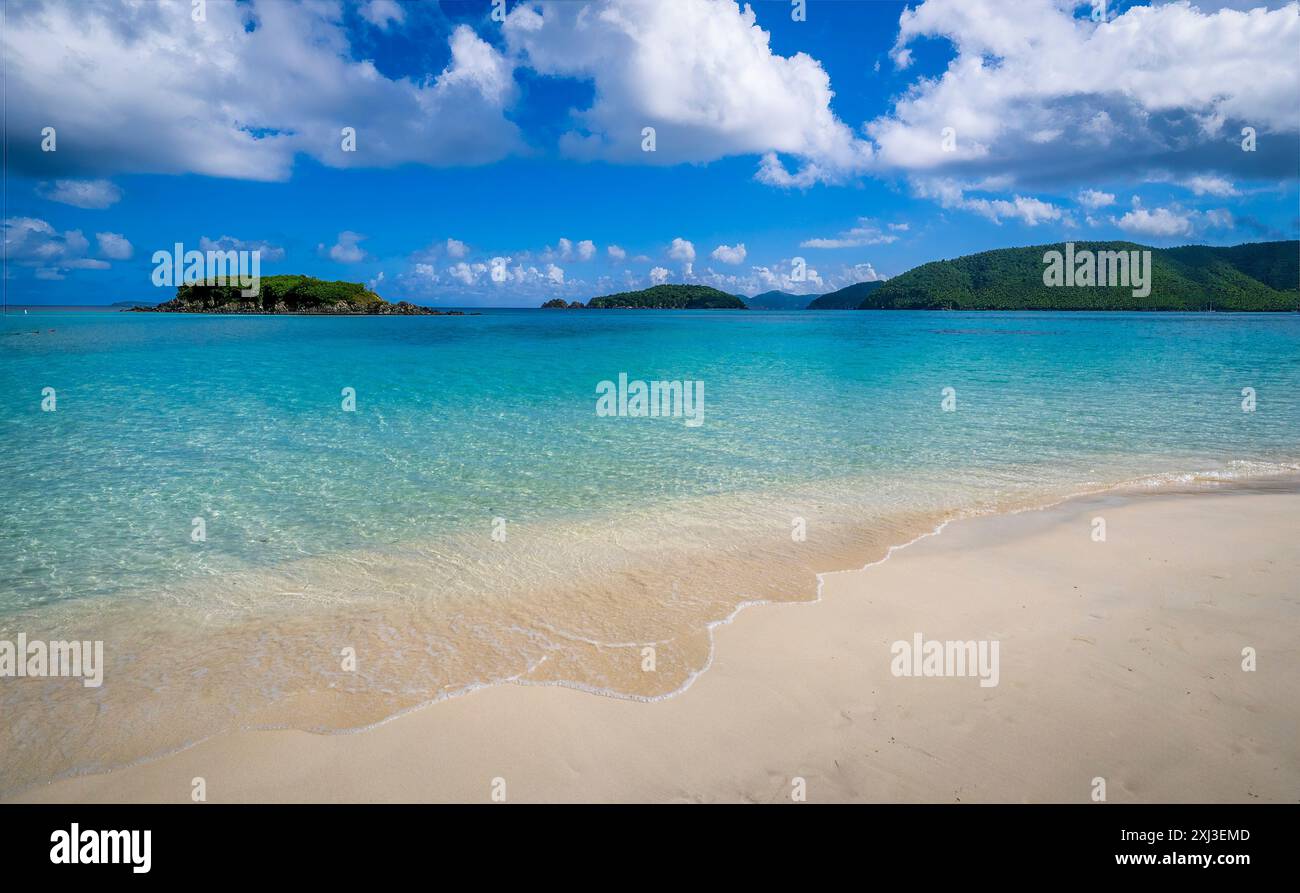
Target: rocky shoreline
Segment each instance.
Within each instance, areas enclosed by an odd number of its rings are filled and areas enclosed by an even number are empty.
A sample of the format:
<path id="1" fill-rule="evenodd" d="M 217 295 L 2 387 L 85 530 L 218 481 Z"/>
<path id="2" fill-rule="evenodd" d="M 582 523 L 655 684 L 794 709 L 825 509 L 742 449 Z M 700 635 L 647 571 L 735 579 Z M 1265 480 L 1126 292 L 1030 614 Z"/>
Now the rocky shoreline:
<path id="1" fill-rule="evenodd" d="M 440 310 L 414 304 L 406 301 L 375 303 L 363 307 L 342 303 L 321 306 L 308 310 L 293 310 L 282 302 L 277 302 L 272 309 L 267 309 L 259 302 L 252 301 L 208 306 L 175 299 L 152 307 L 140 306 L 125 308 L 120 312 L 147 312 L 210 314 L 362 316 L 377 315 L 466 315 L 464 311 L 454 310 Z"/>

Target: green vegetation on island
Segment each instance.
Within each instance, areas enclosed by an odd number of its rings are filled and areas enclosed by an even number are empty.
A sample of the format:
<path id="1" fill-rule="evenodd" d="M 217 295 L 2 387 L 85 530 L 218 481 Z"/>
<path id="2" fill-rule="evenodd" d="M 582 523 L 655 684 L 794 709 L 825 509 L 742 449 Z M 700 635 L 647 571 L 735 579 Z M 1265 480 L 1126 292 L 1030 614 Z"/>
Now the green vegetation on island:
<path id="1" fill-rule="evenodd" d="M 129 309 L 138 312 L 336 314 L 417 315 L 438 315 L 444 312 L 405 302 L 389 303 L 360 283 L 322 280 L 302 275 L 277 275 L 260 278 L 257 295 L 244 296 L 239 283 L 224 285 L 202 283 L 178 286 L 174 299 L 155 306 L 137 306 Z M 445 311 L 451 315 L 460 315 L 460 311 Z"/>
<path id="2" fill-rule="evenodd" d="M 772 290 L 755 295 L 751 298 L 745 299 L 745 303 L 751 310 L 780 310 L 784 311 L 805 309 L 816 296 L 811 294 L 804 294 L 800 295 L 778 290 Z"/>
<path id="3" fill-rule="evenodd" d="M 822 295 L 811 301 L 807 308 L 813 310 L 834 310 L 859 309 L 869 295 L 884 284 L 885 280 L 875 280 L 853 284 L 833 292 Z"/>
<path id="4" fill-rule="evenodd" d="M 745 303 L 738 297 L 708 286 L 696 285 L 665 284 L 637 291 L 627 292 L 592 298 L 585 306 L 589 309 L 746 309 Z M 551 301 L 545 306 L 556 306 L 556 301 Z"/>
<path id="5" fill-rule="evenodd" d="M 1295 311 L 1300 308 L 1300 241 L 1246 243 L 1230 247 L 1192 246 L 1160 249 L 1129 242 L 1073 242 L 1073 258 L 1080 258 L 1081 252 L 1140 252 L 1150 251 L 1149 293 L 1141 296 L 1132 285 L 1098 285 L 1051 286 L 1044 284 L 1045 252 L 1065 252 L 1065 243 L 994 250 L 949 260 L 930 262 L 884 282 L 858 305 L 858 309 L 1205 311 Z"/>

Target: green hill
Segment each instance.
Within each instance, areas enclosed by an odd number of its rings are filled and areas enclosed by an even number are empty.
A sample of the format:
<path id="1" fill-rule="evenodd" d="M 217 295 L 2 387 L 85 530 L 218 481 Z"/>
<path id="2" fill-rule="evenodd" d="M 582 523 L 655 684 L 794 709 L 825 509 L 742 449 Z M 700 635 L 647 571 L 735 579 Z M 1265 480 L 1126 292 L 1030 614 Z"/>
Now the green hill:
<path id="1" fill-rule="evenodd" d="M 592 298 L 585 306 L 594 309 L 746 309 L 744 302 L 736 296 L 707 286 L 694 285 L 664 284 L 638 291 L 627 292 Z"/>
<path id="2" fill-rule="evenodd" d="M 1064 243 L 997 250 L 925 264 L 889 280 L 865 297 L 858 309 L 1058 310 L 1289 311 L 1300 309 L 1300 241 L 1250 243 L 1231 247 L 1187 246 L 1160 250 L 1130 242 L 1074 242 L 1076 257 L 1080 251 L 1151 251 L 1151 293 L 1135 297 L 1131 286 L 1049 286 L 1044 284 L 1044 254 L 1048 251 L 1064 252 Z"/>
<path id="3" fill-rule="evenodd" d="M 792 293 L 776 290 L 771 290 L 743 300 L 749 309 L 766 310 L 801 310 L 806 308 L 815 295 L 797 295 Z"/>
<path id="4" fill-rule="evenodd" d="M 808 305 L 807 309 L 814 310 L 843 309 L 859 309 L 866 298 L 883 285 L 886 280 L 879 280 L 857 283 L 827 294 L 822 295 L 814 300 Z"/>
<path id="5" fill-rule="evenodd" d="M 258 295 L 245 297 L 239 285 L 212 285 L 204 283 L 178 286 L 176 297 L 156 306 L 143 306 L 130 308 L 140 312 L 243 313 L 279 313 L 400 314 L 407 315 L 440 313 L 407 302 L 389 303 L 360 283 L 322 280 L 302 275 L 277 275 L 260 278 Z"/>

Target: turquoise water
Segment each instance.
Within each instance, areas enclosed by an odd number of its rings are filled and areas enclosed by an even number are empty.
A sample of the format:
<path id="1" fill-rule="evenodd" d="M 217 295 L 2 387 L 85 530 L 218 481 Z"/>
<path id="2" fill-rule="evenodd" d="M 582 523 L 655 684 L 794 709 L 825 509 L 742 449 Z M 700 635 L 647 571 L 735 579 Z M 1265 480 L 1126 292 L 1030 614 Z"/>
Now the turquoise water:
<path id="1" fill-rule="evenodd" d="M 807 598 L 812 573 L 862 561 L 949 514 L 1022 505 L 1127 481 L 1266 474 L 1300 465 L 1300 315 L 826 312 L 804 313 L 498 311 L 459 317 L 369 318 L 212 317 L 39 311 L 0 318 L 0 634 L 22 629 L 88 632 L 107 639 L 110 681 L 92 696 L 97 716 L 158 726 L 169 705 L 202 719 L 136 743 L 87 734 L 48 760 L 48 727 L 12 730 L 6 781 L 25 782 L 72 768 L 109 765 L 225 727 L 250 723 L 345 727 L 460 688 L 525 674 L 611 691 L 636 689 L 611 653 L 638 640 L 680 644 L 649 696 L 676 688 L 707 659 L 704 629 L 745 598 Z M 598 417 L 596 385 L 624 373 L 631 378 L 703 381 L 704 424 L 690 428 L 680 419 Z M 370 644 L 366 672 L 343 677 L 321 656 L 358 639 Z M 322 721 L 303 698 L 323 692 L 347 694 Z M 811 518 L 807 549 L 789 537 L 793 517 Z M 493 518 L 507 519 L 508 542 L 492 540 Z M 342 388 L 356 389 L 356 412 L 341 410 Z M 57 410 L 42 412 L 42 389 L 55 388 Z M 205 519 L 206 542 L 192 542 L 193 518 Z M 1245 387 L 1256 391 L 1257 411 L 1242 412 Z M 955 388 L 955 412 L 940 407 L 946 387 Z M 338 706 L 375 696 L 359 714 Z M 28 696 L 6 685 L 5 701 Z"/>
<path id="2" fill-rule="evenodd" d="M 0 608 L 100 596 L 166 579 L 489 526 L 493 517 L 528 521 L 705 494 L 771 489 L 798 482 L 922 469 L 956 475 L 1030 466 L 1035 476 L 1077 469 L 1099 474 L 1115 457 L 1169 456 L 1170 463 L 1150 471 L 1195 470 L 1237 459 L 1271 462 L 1300 459 L 1300 316 L 854 313 L 550 313 L 520 311 L 451 318 L 240 318 L 67 313 L 6 317 L 0 324 L 0 430 L 4 431 L 0 502 L 6 506 L 0 543 Z M 678 420 L 597 418 L 595 384 L 621 372 L 634 378 L 693 379 L 705 382 L 705 424 L 689 429 Z M 190 522 L 202 515 L 208 525 L 206 549 L 194 550 Z M 1255 387 L 1259 410 L 1242 413 L 1240 390 Z M 941 388 L 956 388 L 957 412 L 941 412 Z M 340 411 L 343 387 L 356 388 L 357 411 Z M 56 388 L 57 412 L 41 412 L 41 391 Z"/>

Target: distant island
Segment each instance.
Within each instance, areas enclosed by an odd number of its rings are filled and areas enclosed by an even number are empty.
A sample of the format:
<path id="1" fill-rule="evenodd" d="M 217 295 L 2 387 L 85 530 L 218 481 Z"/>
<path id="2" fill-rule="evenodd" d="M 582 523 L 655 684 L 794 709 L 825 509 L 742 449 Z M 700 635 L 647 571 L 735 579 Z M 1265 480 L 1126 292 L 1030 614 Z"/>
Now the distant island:
<path id="1" fill-rule="evenodd" d="M 865 295 L 857 309 L 1035 310 L 1218 311 L 1295 311 L 1300 309 L 1300 240 L 1240 244 L 1232 247 L 1190 246 L 1160 249 L 1129 242 L 1073 242 L 1073 252 L 1151 252 L 1150 294 L 1136 297 L 1129 286 L 1092 286 L 1052 287 L 1044 284 L 1045 252 L 1063 250 L 1063 243 L 994 250 L 949 260 L 930 262 L 884 282 Z"/>
<path id="2" fill-rule="evenodd" d="M 278 275 L 260 278 L 258 295 L 251 297 L 243 296 L 239 285 L 217 285 L 203 283 L 179 286 L 173 300 L 154 306 L 140 304 L 126 308 L 128 312 L 275 314 L 464 315 L 461 311 L 441 311 L 403 301 L 392 303 L 386 301 L 360 283 L 322 280 L 303 275 Z"/>
<path id="3" fill-rule="evenodd" d="M 770 291 L 746 298 L 701 285 L 666 285 L 594 298 L 586 304 L 556 298 L 541 305 L 548 309 L 622 308 L 649 309 L 857 310 L 1076 310 L 1293 312 L 1300 310 L 1300 240 L 1244 243 L 1232 247 L 1188 246 L 1161 249 L 1125 241 L 1073 242 L 1074 255 L 1150 251 L 1150 289 L 1140 297 L 1132 285 L 1052 286 L 1044 284 L 1045 253 L 1064 251 L 1065 243 L 992 250 L 971 255 L 926 263 L 891 279 L 860 282 L 820 296 Z"/>
<path id="4" fill-rule="evenodd" d="M 743 299 L 745 303 L 750 309 L 759 310 L 766 310 L 789 311 L 806 309 L 811 301 L 818 296 L 810 294 L 798 294 L 777 290 L 772 290 Z"/>
<path id="5" fill-rule="evenodd" d="M 619 293 L 593 298 L 585 304 L 585 309 L 731 309 L 742 310 L 747 309 L 744 301 L 735 295 L 707 286 L 706 285 L 660 285 L 637 291 Z M 576 301 L 567 303 L 561 299 L 554 299 L 542 304 L 543 309 L 584 309 L 584 305 Z"/>
<path id="6" fill-rule="evenodd" d="M 875 280 L 852 284 L 833 292 L 822 295 L 813 299 L 806 309 L 824 310 L 829 309 L 859 309 L 870 294 L 882 286 L 886 280 Z"/>

